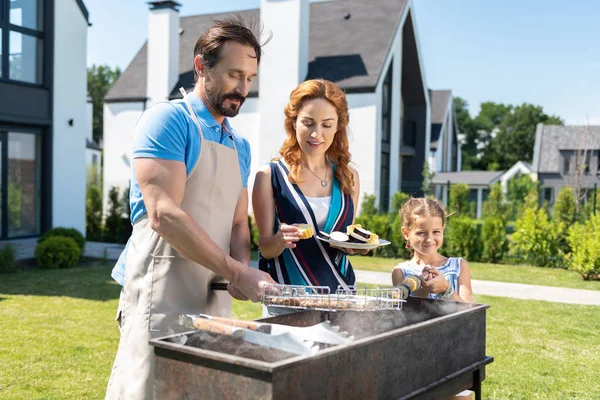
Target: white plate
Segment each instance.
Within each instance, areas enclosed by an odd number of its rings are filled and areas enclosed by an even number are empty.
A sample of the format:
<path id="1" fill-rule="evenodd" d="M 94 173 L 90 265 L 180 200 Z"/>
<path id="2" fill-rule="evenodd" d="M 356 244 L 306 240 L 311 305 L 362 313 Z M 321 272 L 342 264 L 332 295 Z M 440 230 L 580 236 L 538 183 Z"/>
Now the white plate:
<path id="1" fill-rule="evenodd" d="M 327 242 L 334 246 L 348 249 L 365 250 L 365 249 L 370 250 L 375 249 L 382 246 L 388 245 L 392 242 L 383 239 L 379 239 L 379 243 L 375 244 L 360 243 L 352 242 L 342 242 L 333 240 L 329 238 L 325 238 L 318 235 L 315 235 L 316 238 L 322 241 Z"/>

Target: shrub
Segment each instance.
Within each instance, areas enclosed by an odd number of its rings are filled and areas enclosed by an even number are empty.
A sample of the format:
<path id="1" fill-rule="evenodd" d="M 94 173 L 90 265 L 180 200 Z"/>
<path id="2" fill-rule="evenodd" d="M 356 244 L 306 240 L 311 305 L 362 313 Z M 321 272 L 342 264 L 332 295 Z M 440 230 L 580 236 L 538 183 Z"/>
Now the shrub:
<path id="1" fill-rule="evenodd" d="M 120 191 L 119 187 L 110 187 L 108 198 L 108 214 L 105 222 L 104 241 L 116 243 L 126 243 L 131 234 L 132 228 L 129 216 L 130 215 L 129 198 L 129 189 L 125 190 L 122 195 L 121 199 L 119 199 Z"/>
<path id="2" fill-rule="evenodd" d="M 513 220 L 517 218 L 522 207 L 527 194 L 537 189 L 537 183 L 533 181 L 529 175 L 520 174 L 507 182 L 507 193 L 506 197 L 508 204 L 508 219 Z"/>
<path id="3" fill-rule="evenodd" d="M 512 237 L 513 243 L 513 252 L 530 264 L 544 267 L 561 265 L 559 246 L 562 228 L 562 223 L 554 223 L 548 219 L 548 215 L 543 208 L 537 210 L 534 208 L 529 207 L 524 209 L 521 216 L 516 222 L 516 230 Z"/>
<path id="4" fill-rule="evenodd" d="M 374 195 L 369 195 L 365 194 L 362 201 L 360 209 L 360 215 L 364 217 L 372 216 L 377 214 L 378 210 L 375 204 L 376 200 L 376 196 Z"/>
<path id="5" fill-rule="evenodd" d="M 259 233 L 254 219 L 252 215 L 248 215 L 248 223 L 250 234 L 251 249 L 253 250 L 257 250 L 258 249 L 259 237 Z"/>
<path id="6" fill-rule="evenodd" d="M 51 229 L 42 235 L 38 240 L 38 245 L 53 237 L 61 237 L 70 238 L 74 241 L 77 246 L 79 250 L 79 254 L 78 258 L 83 254 L 85 247 L 86 239 L 78 230 L 74 228 L 57 227 Z"/>
<path id="7" fill-rule="evenodd" d="M 565 228 L 567 229 L 577 221 L 578 217 L 578 206 L 574 191 L 572 187 L 562 187 L 559 192 L 555 203 L 552 212 L 553 221 L 562 222 L 565 224 Z"/>
<path id="8" fill-rule="evenodd" d="M 16 251 L 14 247 L 10 245 L 6 245 L 0 249 L 0 272 L 11 272 L 15 271 L 16 267 L 15 258 L 16 260 Z"/>
<path id="9" fill-rule="evenodd" d="M 102 217 L 103 211 L 102 196 L 101 192 L 97 186 L 89 186 L 86 193 L 86 239 L 93 241 L 102 241 Z"/>
<path id="10" fill-rule="evenodd" d="M 469 194 L 469 190 L 468 185 L 464 184 L 453 184 L 450 188 L 450 196 L 449 211 L 456 211 L 462 216 L 467 216 L 470 212 L 470 208 L 468 200 Z"/>
<path id="11" fill-rule="evenodd" d="M 483 204 L 483 217 L 496 217 L 501 219 L 504 221 L 506 220 L 507 208 L 507 204 L 506 204 L 500 183 L 497 183 L 492 186 L 490 193 L 487 200 Z"/>
<path id="12" fill-rule="evenodd" d="M 600 214 L 597 214 L 589 219 L 584 223 L 573 225 L 569 230 L 567 240 L 572 250 L 569 265 L 569 269 L 579 273 L 585 279 L 600 279 Z"/>
<path id="13" fill-rule="evenodd" d="M 483 245 L 482 260 L 488 262 L 496 263 L 500 261 L 508 249 L 508 242 L 504 220 L 498 216 L 490 216 L 485 219 L 482 226 L 482 239 Z"/>
<path id="14" fill-rule="evenodd" d="M 35 250 L 35 256 L 40 267 L 49 269 L 68 268 L 76 265 L 80 257 L 80 249 L 74 239 L 70 237 L 54 236 L 39 242 Z"/>
<path id="15" fill-rule="evenodd" d="M 457 216 L 459 217 L 449 218 L 447 227 L 445 231 L 444 246 L 444 254 L 453 257 L 463 257 L 471 261 L 476 261 L 480 259 L 480 253 L 481 243 L 480 236 L 475 223 L 472 219 L 466 216 Z"/>

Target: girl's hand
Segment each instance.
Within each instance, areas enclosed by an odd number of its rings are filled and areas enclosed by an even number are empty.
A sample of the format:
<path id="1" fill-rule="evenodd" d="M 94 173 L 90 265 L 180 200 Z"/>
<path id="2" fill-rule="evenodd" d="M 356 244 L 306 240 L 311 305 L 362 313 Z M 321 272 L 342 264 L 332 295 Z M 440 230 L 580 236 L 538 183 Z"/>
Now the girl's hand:
<path id="1" fill-rule="evenodd" d="M 428 279 L 423 279 L 423 286 L 428 292 L 436 294 L 445 292 L 447 290 L 449 283 L 442 273 L 438 269 L 434 267 L 424 267 L 423 271 L 423 275 L 428 274 Z"/>
<path id="2" fill-rule="evenodd" d="M 300 240 L 301 234 L 296 226 L 289 225 L 285 224 L 281 224 L 278 231 L 275 236 L 277 238 L 278 242 L 282 247 L 291 249 L 296 247 L 295 241 L 296 242 Z"/>

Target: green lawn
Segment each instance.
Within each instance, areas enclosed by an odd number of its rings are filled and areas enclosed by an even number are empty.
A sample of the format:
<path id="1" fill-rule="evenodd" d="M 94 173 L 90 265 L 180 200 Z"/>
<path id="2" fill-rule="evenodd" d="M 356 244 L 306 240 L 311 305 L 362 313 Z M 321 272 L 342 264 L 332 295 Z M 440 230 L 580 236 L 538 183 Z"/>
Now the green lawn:
<path id="1" fill-rule="evenodd" d="M 514 265 L 482 263 L 470 262 L 472 279 L 481 280 L 541 285 L 593 290 L 600 290 L 600 281 L 584 281 L 577 273 L 563 269 L 557 268 L 545 268 L 522 265 Z M 360 270 L 365 270 L 391 273 L 395 265 L 406 260 L 398 259 L 390 259 L 374 257 L 351 256 L 351 262 L 354 268 Z"/>
<path id="2" fill-rule="evenodd" d="M 103 397 L 118 342 L 118 331 L 114 318 L 120 288 L 110 278 L 110 266 L 96 266 L 54 271 L 32 271 L 0 275 L 0 389 L 0 399 L 99 399 Z M 487 378 L 483 386 L 485 399 L 553 399 L 557 398 L 588 399 L 600 397 L 600 384 L 596 375 L 600 367 L 600 307 L 571 305 L 480 296 L 476 296 L 476 301 L 492 305 L 488 315 L 488 354 L 496 358 L 487 370 Z M 234 315 L 240 318 L 258 318 L 261 312 L 260 305 L 242 302 L 234 302 Z"/>

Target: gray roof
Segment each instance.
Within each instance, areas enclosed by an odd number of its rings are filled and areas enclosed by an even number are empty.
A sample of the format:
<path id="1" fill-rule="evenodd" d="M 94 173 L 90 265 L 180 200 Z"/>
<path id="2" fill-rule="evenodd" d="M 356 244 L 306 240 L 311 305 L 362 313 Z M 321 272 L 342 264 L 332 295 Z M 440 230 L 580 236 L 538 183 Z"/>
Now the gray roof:
<path id="1" fill-rule="evenodd" d="M 440 172 L 435 174 L 431 182 L 434 184 L 445 184 L 449 182 L 453 184 L 484 185 L 490 185 L 496 182 L 502 175 L 504 171 L 460 171 L 458 172 Z"/>
<path id="2" fill-rule="evenodd" d="M 451 96 L 451 90 L 429 90 L 430 99 L 431 115 L 431 124 L 442 124 L 447 110 L 449 101 Z"/>
<path id="3" fill-rule="evenodd" d="M 438 142 L 441 131 L 441 125 L 442 125 L 447 111 L 448 105 L 451 95 L 451 90 L 429 90 L 431 114 L 431 123 L 432 125 L 430 141 L 430 147 L 433 151 L 437 149 Z"/>
<path id="4" fill-rule="evenodd" d="M 307 78 L 322 78 L 334 81 L 347 91 L 374 91 L 406 0 L 346 0 L 314 3 L 310 4 L 309 66 Z M 181 17 L 179 26 L 184 30 L 180 37 L 179 81 L 172 90 L 172 97 L 179 97 L 177 88 L 181 86 L 191 90 L 193 83 L 193 49 L 198 38 L 216 20 L 239 15 L 246 21 L 260 27 L 260 14 L 258 8 L 250 11 Z M 142 100 L 146 98 L 146 77 L 147 43 L 145 43 L 104 98 L 109 101 Z M 255 80 L 250 96 L 258 95 L 259 80 Z M 264 48 L 265 56 L 270 56 L 268 43 Z M 349 19 L 343 18 L 346 13 L 351 14 Z"/>
<path id="5" fill-rule="evenodd" d="M 536 131 L 536 138 L 534 147 L 533 170 L 537 172 L 541 172 L 560 173 L 560 150 L 596 150 L 600 149 L 600 126 L 572 126 L 550 125 L 538 124 Z"/>

